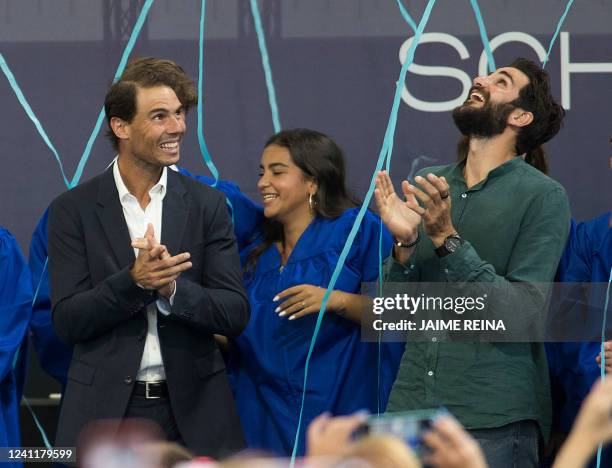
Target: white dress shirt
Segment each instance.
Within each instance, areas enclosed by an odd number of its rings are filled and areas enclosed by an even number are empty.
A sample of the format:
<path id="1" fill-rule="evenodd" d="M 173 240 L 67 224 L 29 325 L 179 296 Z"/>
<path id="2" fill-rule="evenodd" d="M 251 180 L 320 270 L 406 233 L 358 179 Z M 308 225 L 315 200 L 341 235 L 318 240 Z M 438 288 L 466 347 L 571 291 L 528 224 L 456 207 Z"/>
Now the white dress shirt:
<path id="1" fill-rule="evenodd" d="M 166 193 L 167 181 L 167 168 L 163 169 L 160 179 L 149 191 L 150 201 L 144 211 L 140 206 L 136 197 L 131 194 L 125 185 L 120 174 L 117 161 L 113 165 L 113 173 L 124 216 L 129 232 L 131 240 L 144 237 L 145 232 L 149 223 L 153 225 L 155 238 L 160 244 L 162 237 L 161 225 L 163 202 Z M 165 373 L 157 330 L 157 311 L 168 316 L 176 289 L 169 301 L 164 298 L 160 298 L 154 303 L 148 305 L 146 314 L 148 327 L 144 350 L 136 380 L 141 381 L 154 381 L 165 380 Z M 134 255 L 138 256 L 138 249 L 134 249 Z"/>

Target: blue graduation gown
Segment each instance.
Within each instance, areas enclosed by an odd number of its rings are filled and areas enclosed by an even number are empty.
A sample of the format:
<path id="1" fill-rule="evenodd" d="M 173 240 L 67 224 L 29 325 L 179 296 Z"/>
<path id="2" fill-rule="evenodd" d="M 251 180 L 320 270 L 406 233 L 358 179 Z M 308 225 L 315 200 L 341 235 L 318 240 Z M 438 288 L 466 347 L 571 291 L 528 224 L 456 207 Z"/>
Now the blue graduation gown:
<path id="1" fill-rule="evenodd" d="M 317 317 L 314 313 L 290 322 L 273 311 L 279 305 L 271 300 L 280 292 L 295 285 L 308 284 L 326 288 L 328 284 L 358 210 L 350 209 L 336 219 L 315 218 L 302 235 L 283 269 L 279 271 L 281 257 L 275 246 L 271 246 L 259 257 L 255 271 L 244 276 L 251 307 L 251 319 L 243 333 L 233 341 L 230 375 L 247 443 L 250 447 L 287 455 L 291 453 L 298 422 L 306 359 Z M 299 449 L 300 455 L 305 451 L 304 437 L 307 426 L 320 413 L 328 411 L 335 415 L 348 414 L 363 408 L 375 413 L 380 402 L 380 410 L 384 412 L 391 386 L 395 377 L 404 347 L 403 343 L 382 343 L 380 359 L 381 371 L 378 383 L 379 350 L 378 343 L 361 342 L 360 326 L 333 313 L 328 313 L 322 323 L 310 363 Z M 368 212 L 365 217 L 334 289 L 359 294 L 361 283 L 374 281 L 378 278 L 379 262 L 378 250 L 380 226 L 379 218 Z M 383 258 L 390 249 L 391 241 L 388 231 L 383 228 Z M 260 239 L 240 254 L 243 264 L 250 249 L 259 244 Z"/>
<path id="2" fill-rule="evenodd" d="M 19 397 L 17 389 L 18 384 L 14 368 L 16 354 L 24 338 L 31 315 L 32 290 L 30 273 L 21 250 L 13 236 L 5 229 L 0 226 L 0 400 L 0 446 L 20 446 L 19 419 Z"/>
<path id="3" fill-rule="evenodd" d="M 569 432 L 582 403 L 594 383 L 600 376 L 600 369 L 595 360 L 600 351 L 601 344 L 597 342 L 569 342 L 565 343 L 546 343 L 546 349 L 550 368 L 554 409 L 554 423 L 561 432 Z M 557 274 L 557 280 L 563 282 L 591 282 L 604 283 L 608 281 L 612 264 L 612 230 L 608 224 L 612 213 L 608 212 L 590 221 L 579 223 L 572 221 L 570 235 Z M 601 467 L 612 467 L 612 454 L 608 449 L 602 459 Z M 589 302 L 602 298 L 589 298 Z M 604 304 L 595 304 L 602 309 Z M 608 315 L 609 326 L 612 318 Z"/>
<path id="4" fill-rule="evenodd" d="M 55 332 L 52 322 L 47 259 L 47 228 L 48 208 L 39 221 L 32 236 L 29 252 L 29 265 L 32 276 L 32 289 L 36 295 L 33 307 L 33 313 L 30 326 L 32 341 L 41 367 L 64 387 L 66 383 L 67 374 L 72 355 L 72 347 L 61 341 Z"/>

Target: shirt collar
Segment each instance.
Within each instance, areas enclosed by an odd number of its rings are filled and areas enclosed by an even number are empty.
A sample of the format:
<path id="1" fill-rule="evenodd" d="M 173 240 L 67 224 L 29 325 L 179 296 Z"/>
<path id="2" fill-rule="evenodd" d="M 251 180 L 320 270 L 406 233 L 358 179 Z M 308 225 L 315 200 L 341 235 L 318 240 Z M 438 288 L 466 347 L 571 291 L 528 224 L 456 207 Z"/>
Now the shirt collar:
<path id="1" fill-rule="evenodd" d="M 510 172 L 523 164 L 526 164 L 522 156 L 515 156 L 489 172 L 485 179 L 470 189 L 478 189 L 485 185 L 487 181 L 496 177 L 499 177 Z M 465 185 L 465 178 L 463 174 L 466 162 L 466 158 L 455 164 L 451 171 L 451 179 L 459 181 Z"/>
<path id="2" fill-rule="evenodd" d="M 113 174 L 120 201 L 123 201 L 128 195 L 133 196 L 125 185 L 123 180 L 119 171 L 117 159 L 116 157 L 112 164 L 113 166 Z M 161 174 L 160 178 L 156 184 L 149 190 L 149 194 L 152 195 L 158 194 L 163 199 L 165 195 L 167 186 L 167 167 L 164 167 Z"/>

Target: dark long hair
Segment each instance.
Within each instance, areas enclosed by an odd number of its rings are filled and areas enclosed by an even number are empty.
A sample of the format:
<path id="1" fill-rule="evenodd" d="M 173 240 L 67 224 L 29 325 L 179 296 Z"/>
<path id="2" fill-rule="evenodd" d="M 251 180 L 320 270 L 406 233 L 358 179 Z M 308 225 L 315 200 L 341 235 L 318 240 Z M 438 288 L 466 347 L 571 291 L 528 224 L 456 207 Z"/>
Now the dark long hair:
<path id="1" fill-rule="evenodd" d="M 345 167 L 343 153 L 337 144 L 325 134 L 310 129 L 297 128 L 282 131 L 272 136 L 266 141 L 264 148 L 274 145 L 282 147 L 287 149 L 293 162 L 303 173 L 305 177 L 314 179 L 317 184 L 317 190 L 313 197 L 313 206 L 315 215 L 330 219 L 338 217 L 347 209 L 357 206 L 360 202 L 348 192 L 345 183 Z M 254 270 L 259 256 L 275 242 L 284 242 L 284 231 L 281 223 L 273 219 L 264 218 L 262 225 L 263 235 L 263 242 L 249 253 L 244 271 Z"/>

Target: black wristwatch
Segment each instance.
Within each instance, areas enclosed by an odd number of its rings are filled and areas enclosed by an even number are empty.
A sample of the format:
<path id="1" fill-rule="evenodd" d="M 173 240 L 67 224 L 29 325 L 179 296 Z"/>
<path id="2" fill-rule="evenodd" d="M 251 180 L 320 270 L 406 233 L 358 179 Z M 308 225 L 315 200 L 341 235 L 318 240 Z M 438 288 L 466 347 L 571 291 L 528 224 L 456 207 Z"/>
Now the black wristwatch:
<path id="1" fill-rule="evenodd" d="M 435 249 L 435 252 L 438 257 L 441 258 L 453 253 L 462 245 L 466 242 L 456 233 L 446 237 L 443 244 L 439 247 Z"/>

